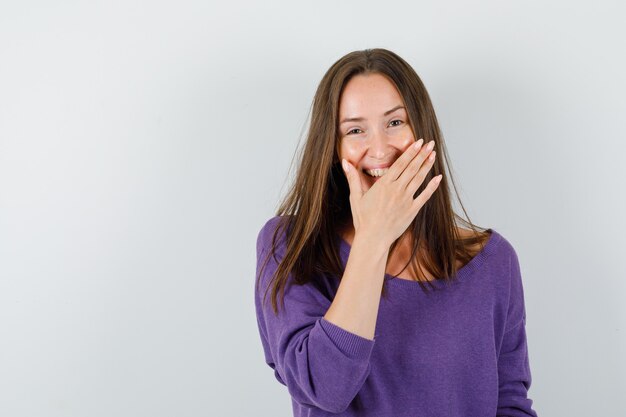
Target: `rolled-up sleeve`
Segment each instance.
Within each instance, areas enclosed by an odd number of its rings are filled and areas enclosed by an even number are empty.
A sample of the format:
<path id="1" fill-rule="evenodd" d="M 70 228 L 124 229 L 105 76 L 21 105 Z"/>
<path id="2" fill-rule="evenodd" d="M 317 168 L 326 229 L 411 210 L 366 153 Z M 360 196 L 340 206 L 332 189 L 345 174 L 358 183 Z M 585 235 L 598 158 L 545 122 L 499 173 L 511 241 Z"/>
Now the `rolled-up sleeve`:
<path id="1" fill-rule="evenodd" d="M 311 284 L 300 285 L 292 282 L 290 273 L 284 295 L 284 307 L 278 292 L 278 316 L 274 313 L 271 303 L 271 287 L 268 291 L 266 301 L 262 303 L 264 294 L 284 252 L 284 247 L 279 246 L 275 258 L 272 254 L 263 269 L 255 295 L 257 321 L 266 362 L 274 371 L 274 375 L 278 381 L 287 387 L 289 393 L 294 400 L 305 406 L 316 407 L 329 412 L 337 413 L 345 410 L 361 388 L 370 371 L 370 356 L 375 342 L 348 331 L 328 321 L 323 317 L 332 302 Z M 275 222 L 269 221 L 260 231 L 257 241 L 257 278 L 269 250 Z"/>
<path id="2" fill-rule="evenodd" d="M 526 333 L 526 314 L 524 300 L 524 294 L 519 262 L 516 252 L 511 247 L 510 266 L 510 285 L 508 310 L 506 324 L 498 357 L 499 394 L 497 412 L 497 416 L 520 417 L 537 416 L 536 411 L 532 409 L 533 400 L 527 397 L 531 385 L 532 379 L 529 361 L 528 344 Z"/>

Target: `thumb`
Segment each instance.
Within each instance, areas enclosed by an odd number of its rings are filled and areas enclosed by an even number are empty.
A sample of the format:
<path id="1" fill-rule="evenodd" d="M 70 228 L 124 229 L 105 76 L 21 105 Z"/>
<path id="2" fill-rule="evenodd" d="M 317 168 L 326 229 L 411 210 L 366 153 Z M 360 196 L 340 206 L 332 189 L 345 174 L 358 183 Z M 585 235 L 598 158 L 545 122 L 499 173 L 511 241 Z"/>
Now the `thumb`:
<path id="1" fill-rule="evenodd" d="M 342 166 L 344 170 L 349 186 L 351 194 L 355 196 L 360 198 L 362 196 L 362 192 L 360 179 L 356 170 L 346 159 L 342 159 Z"/>

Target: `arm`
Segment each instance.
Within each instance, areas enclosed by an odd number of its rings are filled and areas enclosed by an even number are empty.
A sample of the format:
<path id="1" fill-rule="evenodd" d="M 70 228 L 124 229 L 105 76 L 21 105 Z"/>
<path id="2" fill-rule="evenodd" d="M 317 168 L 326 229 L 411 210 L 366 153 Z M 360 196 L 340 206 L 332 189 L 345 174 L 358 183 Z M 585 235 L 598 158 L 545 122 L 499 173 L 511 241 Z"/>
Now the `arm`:
<path id="1" fill-rule="evenodd" d="M 499 397 L 498 401 L 497 416 L 520 417 L 537 417 L 536 411 L 532 409 L 533 402 L 527 395 L 532 380 L 529 362 L 528 347 L 525 328 L 526 322 L 523 287 L 518 258 L 514 250 L 511 246 L 510 269 L 510 281 L 509 304 L 506 324 L 498 357 Z"/>
<path id="2" fill-rule="evenodd" d="M 270 257 L 261 277 L 259 289 L 255 295 L 257 320 L 267 363 L 275 372 L 276 379 L 287 387 L 292 398 L 302 405 L 319 408 L 328 412 L 337 413 L 345 410 L 361 388 L 370 371 L 370 357 L 375 341 L 361 335 L 373 335 L 384 272 L 386 258 L 382 255 L 377 262 L 363 244 L 356 244 L 356 235 L 354 248 L 351 252 L 344 276 L 338 290 L 342 295 L 337 302 L 325 298 L 312 284 L 299 285 L 289 282 L 285 288 L 284 307 L 279 303 L 278 316 L 273 312 L 268 291 L 266 303 L 262 305 L 262 297 L 271 277 L 275 271 L 284 251 L 284 242 L 277 251 L 276 258 Z M 257 243 L 257 274 L 270 248 L 272 231 L 265 227 L 261 230 Z M 336 308 L 332 320 L 337 320 L 337 324 L 325 317 L 332 304 Z M 376 311 L 368 314 L 362 304 L 370 303 L 370 309 Z M 353 299 L 360 299 L 359 310 Z"/>
<path id="3" fill-rule="evenodd" d="M 384 244 L 377 244 L 377 240 L 364 234 L 357 233 L 354 238 L 345 270 L 336 294 L 332 303 L 325 315 L 325 319 L 351 332 L 366 338 L 373 340 L 377 318 L 389 247 Z"/>

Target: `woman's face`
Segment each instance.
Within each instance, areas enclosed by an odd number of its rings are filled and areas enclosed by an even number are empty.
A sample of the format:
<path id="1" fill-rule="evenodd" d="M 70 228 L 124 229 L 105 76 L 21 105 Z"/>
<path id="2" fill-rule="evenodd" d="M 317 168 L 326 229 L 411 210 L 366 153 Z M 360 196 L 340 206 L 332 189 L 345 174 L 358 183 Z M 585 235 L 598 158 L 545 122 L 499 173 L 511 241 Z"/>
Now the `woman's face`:
<path id="1" fill-rule="evenodd" d="M 394 162 L 415 140 L 408 119 L 406 110 L 401 96 L 392 83 L 381 74 L 373 74 L 365 75 L 361 74 L 352 77 L 345 87 L 340 99 L 339 108 L 339 161 L 344 158 L 354 166 L 359 173 L 363 192 L 367 191 L 377 179 L 367 174 L 364 170 L 375 168 L 390 167 Z"/>

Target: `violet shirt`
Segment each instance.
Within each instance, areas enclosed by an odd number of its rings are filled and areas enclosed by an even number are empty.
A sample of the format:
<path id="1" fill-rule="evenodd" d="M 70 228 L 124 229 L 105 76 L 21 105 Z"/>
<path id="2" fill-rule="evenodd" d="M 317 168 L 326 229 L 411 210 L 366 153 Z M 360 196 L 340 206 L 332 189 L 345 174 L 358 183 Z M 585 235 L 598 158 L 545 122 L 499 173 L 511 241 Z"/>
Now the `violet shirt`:
<path id="1" fill-rule="evenodd" d="M 330 299 L 312 285 L 289 284 L 285 289 L 285 310 L 280 303 L 278 317 L 273 313 L 269 291 L 265 306 L 261 307 L 261 298 L 278 263 L 271 256 L 265 268 L 255 300 L 258 327 L 266 362 L 274 371 L 275 378 L 286 387 L 291 397 L 294 417 L 315 416 L 441 417 L 537 416 L 527 395 L 531 382 L 527 339 L 525 331 L 526 318 L 521 274 L 517 255 L 511 244 L 495 230 L 489 229 L 492 233 L 484 249 L 457 272 L 458 281 L 448 286 L 442 281 L 433 281 L 439 290 L 425 293 L 417 282 L 385 275 L 388 297 L 381 297 L 373 341 L 360 336 L 329 322 L 323 317 L 330 306 L 339 285 L 339 277 L 325 276 L 326 292 L 333 295 Z M 266 222 L 257 236 L 257 275 L 267 252 L 271 247 L 271 238 L 279 217 L 275 216 Z M 351 246 L 337 235 L 344 269 Z M 277 260 L 285 254 L 285 236 L 279 236 Z"/>

